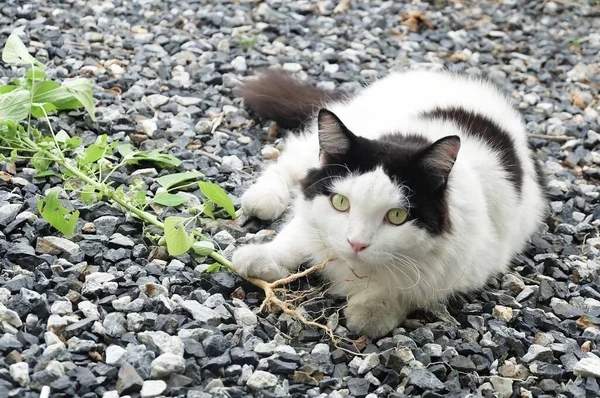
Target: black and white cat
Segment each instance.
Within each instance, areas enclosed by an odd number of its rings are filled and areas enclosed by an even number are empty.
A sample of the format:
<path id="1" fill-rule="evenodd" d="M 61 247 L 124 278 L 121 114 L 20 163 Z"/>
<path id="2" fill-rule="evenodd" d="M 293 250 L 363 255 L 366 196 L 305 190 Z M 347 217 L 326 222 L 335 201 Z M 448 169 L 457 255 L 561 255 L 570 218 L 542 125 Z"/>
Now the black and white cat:
<path id="1" fill-rule="evenodd" d="M 523 120 L 499 88 L 484 79 L 430 71 L 394 72 L 351 97 L 341 97 L 318 90 L 279 72 L 271 71 L 256 80 L 250 80 L 240 89 L 246 104 L 256 112 L 288 128 L 301 127 L 300 133 L 287 137 L 286 148 L 277 161 L 269 166 L 241 199 L 244 212 L 270 221 L 281 216 L 294 197 L 293 217 L 271 243 L 243 246 L 234 253 L 233 264 L 241 274 L 273 281 L 307 262 L 312 265 L 331 259 L 323 273 L 332 283 L 331 292 L 349 298 L 345 314 L 349 330 L 373 337 L 385 335 L 402 322 L 411 311 L 435 300 L 439 302 L 456 293 L 465 293 L 481 288 L 490 277 L 506 271 L 512 258 L 521 251 L 542 222 L 546 207 L 540 175 L 528 146 Z"/>

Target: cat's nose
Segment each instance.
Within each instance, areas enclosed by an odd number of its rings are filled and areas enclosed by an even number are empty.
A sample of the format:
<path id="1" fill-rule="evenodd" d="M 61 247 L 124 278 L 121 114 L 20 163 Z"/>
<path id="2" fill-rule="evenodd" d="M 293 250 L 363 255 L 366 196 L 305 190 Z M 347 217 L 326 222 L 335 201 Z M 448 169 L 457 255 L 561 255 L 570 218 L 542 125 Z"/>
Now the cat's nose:
<path id="1" fill-rule="evenodd" d="M 355 241 L 348 240 L 348 241 L 350 245 L 353 249 L 357 253 L 362 251 L 366 249 L 369 245 Z"/>

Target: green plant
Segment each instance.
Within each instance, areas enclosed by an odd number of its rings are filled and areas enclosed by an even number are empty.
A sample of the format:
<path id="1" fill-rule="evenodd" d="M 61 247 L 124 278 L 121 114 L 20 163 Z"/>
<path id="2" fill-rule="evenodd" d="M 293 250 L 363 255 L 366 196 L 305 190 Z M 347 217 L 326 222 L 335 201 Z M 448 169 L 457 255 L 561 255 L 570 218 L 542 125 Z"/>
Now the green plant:
<path id="1" fill-rule="evenodd" d="M 247 48 L 245 49 L 250 49 L 254 48 L 258 40 L 258 35 L 253 35 L 255 36 L 241 36 L 236 38 L 236 43 L 241 46 Z"/>
<path id="2" fill-rule="evenodd" d="M 63 110 L 84 108 L 94 121 L 95 115 L 91 81 L 80 78 L 58 84 L 46 79 L 45 66 L 29 54 L 25 46 L 18 36 L 12 34 L 7 41 L 3 50 L 2 59 L 6 64 L 29 68 L 22 78 L 0 87 L 0 151 L 0 160 L 27 160 L 39 172 L 34 178 L 60 177 L 64 182 L 64 186 L 50 189 L 38 203 L 38 212 L 50 225 L 68 237 L 73 235 L 79 216 L 79 211 L 70 211 L 64 205 L 64 193 L 70 192 L 84 203 L 105 200 L 116 204 L 145 223 L 155 226 L 164 231 L 157 243 L 166 245 L 170 255 L 179 255 L 192 250 L 200 256 L 212 256 L 218 263 L 210 269 L 217 270 L 220 263 L 231 269 L 230 264 L 203 235 L 201 229 L 195 225 L 200 216 L 214 218 L 215 207 L 221 207 L 231 218 L 235 218 L 234 206 L 224 190 L 217 185 L 199 180 L 204 175 L 198 171 L 168 174 L 156 180 L 162 188 L 152 198 L 141 179 L 128 186 L 116 186 L 109 180 L 112 174 L 126 165 L 149 162 L 165 168 L 175 168 L 182 164 L 180 160 L 159 150 L 141 151 L 128 144 L 119 145 L 116 141 L 110 142 L 108 135 L 100 135 L 94 144 L 83 146 L 80 136 L 71 137 L 63 131 L 55 133 L 48 115 Z M 195 184 L 206 198 L 200 206 L 188 209 L 190 217 L 168 217 L 163 221 L 145 209 L 151 204 L 178 208 L 189 202 L 187 197 L 176 192 L 181 189 Z M 46 121 L 47 132 L 33 126 L 31 118 Z"/>
<path id="3" fill-rule="evenodd" d="M 48 114 L 62 110 L 84 108 L 95 121 L 91 81 L 78 78 L 62 84 L 46 80 L 44 65 L 30 55 L 21 40 L 14 34 L 9 37 L 2 55 L 3 61 L 10 65 L 31 67 L 24 77 L 0 87 L 0 160 L 27 160 L 38 172 L 35 178 L 59 177 L 64 181 L 63 186 L 50 189 L 38 203 L 38 211 L 48 223 L 66 236 L 73 236 L 79 216 L 79 211 L 71 211 L 64 205 L 67 191 L 85 203 L 102 200 L 117 204 L 124 210 L 143 222 L 162 230 L 162 236 L 147 234 L 166 246 L 170 255 L 179 255 L 192 250 L 198 255 L 212 257 L 216 262 L 208 268 L 208 272 L 218 271 L 222 265 L 235 273 L 233 265 L 217 251 L 213 244 L 204 237 L 202 230 L 195 225 L 200 216 L 214 218 L 216 206 L 235 219 L 234 206 L 224 190 L 217 185 L 199 180 L 203 175 L 200 171 L 169 174 L 156 179 L 161 188 L 152 198 L 141 179 L 128 186 L 115 186 L 110 180 L 111 175 L 126 165 L 148 162 L 167 168 L 176 168 L 182 163 L 179 159 L 158 150 L 140 151 L 129 145 L 110 141 L 108 136 L 102 134 L 92 145 L 84 146 L 80 137 L 71 137 L 65 132 L 54 133 Z M 244 278 L 263 290 L 266 296 L 261 308 L 278 309 L 296 318 L 306 325 L 324 330 L 336 345 L 342 340 L 352 343 L 349 339 L 336 337 L 330 328 L 308 319 L 289 302 L 275 295 L 284 292 L 282 286 L 326 267 L 324 262 L 272 283 L 249 277 Z M 187 198 L 176 191 L 196 185 L 206 199 L 197 207 L 187 209 L 190 217 L 174 216 L 166 217 L 163 221 L 145 209 L 151 204 L 174 207 L 186 205 Z M 46 132 L 33 126 L 31 118 L 45 120 Z M 354 355 L 362 355 L 344 348 L 340 348 Z"/>

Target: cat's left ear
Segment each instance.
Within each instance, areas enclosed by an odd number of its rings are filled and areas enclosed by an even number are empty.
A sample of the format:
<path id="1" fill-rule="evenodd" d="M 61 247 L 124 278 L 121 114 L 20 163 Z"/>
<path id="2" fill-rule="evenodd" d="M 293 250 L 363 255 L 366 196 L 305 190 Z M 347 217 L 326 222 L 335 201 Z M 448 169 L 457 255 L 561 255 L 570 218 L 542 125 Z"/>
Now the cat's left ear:
<path id="1" fill-rule="evenodd" d="M 435 142 L 423 151 L 419 157 L 419 161 L 425 172 L 435 179 L 436 188 L 445 186 L 446 182 L 456 160 L 460 148 L 461 142 L 459 136 L 448 136 L 442 138 Z"/>
<path id="2" fill-rule="evenodd" d="M 321 158 L 327 159 L 329 156 L 333 156 L 345 154 L 350 148 L 356 137 L 353 133 L 349 131 L 339 118 L 333 113 L 326 109 L 321 109 L 318 114 L 318 133 Z"/>

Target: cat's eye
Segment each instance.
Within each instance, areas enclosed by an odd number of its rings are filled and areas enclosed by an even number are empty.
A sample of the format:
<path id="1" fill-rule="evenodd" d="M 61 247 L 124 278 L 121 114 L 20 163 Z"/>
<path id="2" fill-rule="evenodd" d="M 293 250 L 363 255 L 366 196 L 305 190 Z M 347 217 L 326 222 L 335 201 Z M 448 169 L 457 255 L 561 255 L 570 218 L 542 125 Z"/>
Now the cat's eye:
<path id="1" fill-rule="evenodd" d="M 386 215 L 386 218 L 389 223 L 393 225 L 399 225 L 403 224 L 406 220 L 408 215 L 406 211 L 407 210 L 405 210 L 401 208 L 396 208 L 389 210 Z"/>
<path id="2" fill-rule="evenodd" d="M 333 207 L 337 210 L 341 212 L 345 212 L 349 209 L 350 205 L 349 199 L 343 195 L 339 194 L 333 194 L 330 196 L 330 200 Z"/>

